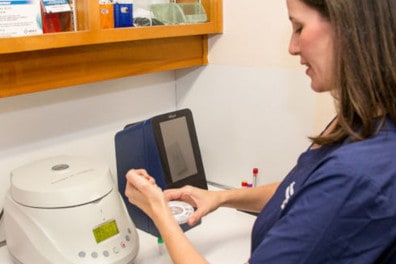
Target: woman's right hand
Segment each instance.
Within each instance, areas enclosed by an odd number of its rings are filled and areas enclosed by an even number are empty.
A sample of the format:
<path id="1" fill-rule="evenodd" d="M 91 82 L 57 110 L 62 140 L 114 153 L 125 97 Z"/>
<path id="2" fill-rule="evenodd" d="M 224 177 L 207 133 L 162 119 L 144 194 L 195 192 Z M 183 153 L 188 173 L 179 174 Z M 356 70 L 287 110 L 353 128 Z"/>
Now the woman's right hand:
<path id="1" fill-rule="evenodd" d="M 165 196 L 169 201 L 174 200 L 178 200 L 186 202 L 196 208 L 195 212 L 191 215 L 187 222 L 190 226 L 194 225 L 200 221 L 202 217 L 217 209 L 220 205 L 220 201 L 219 197 L 215 191 L 210 191 L 191 186 L 186 186 L 176 189 L 168 189 L 164 191 Z"/>

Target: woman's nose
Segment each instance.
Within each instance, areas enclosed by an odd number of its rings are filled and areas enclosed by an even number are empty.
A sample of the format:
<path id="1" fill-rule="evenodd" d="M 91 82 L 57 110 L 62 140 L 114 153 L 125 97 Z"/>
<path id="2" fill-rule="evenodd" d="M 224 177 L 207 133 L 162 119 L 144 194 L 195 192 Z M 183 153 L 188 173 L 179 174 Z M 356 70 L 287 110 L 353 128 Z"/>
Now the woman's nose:
<path id="1" fill-rule="evenodd" d="M 291 55 L 298 55 L 300 51 L 299 49 L 299 45 L 298 40 L 296 37 L 292 36 L 289 43 L 289 50 L 288 50 Z"/>

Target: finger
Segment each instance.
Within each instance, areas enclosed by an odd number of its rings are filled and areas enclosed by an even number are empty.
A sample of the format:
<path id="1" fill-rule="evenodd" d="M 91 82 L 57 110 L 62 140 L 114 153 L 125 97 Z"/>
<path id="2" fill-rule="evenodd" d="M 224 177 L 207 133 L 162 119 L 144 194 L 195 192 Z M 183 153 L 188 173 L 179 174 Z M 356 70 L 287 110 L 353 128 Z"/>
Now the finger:
<path id="1" fill-rule="evenodd" d="M 172 200 L 181 200 L 182 195 L 183 197 L 183 192 L 179 189 L 166 189 L 165 191 L 164 189 L 164 194 L 167 200 L 171 201 Z"/>
<path id="2" fill-rule="evenodd" d="M 184 187 L 177 189 L 168 189 L 164 191 L 165 195 L 168 200 L 180 200 L 185 201 L 193 205 L 195 205 L 195 203 L 192 197 L 193 188 L 190 186 L 184 186 Z"/>
<path id="3" fill-rule="evenodd" d="M 149 181 L 149 183 L 153 184 L 154 186 L 156 183 L 156 182 L 154 178 L 148 174 L 148 172 L 144 169 L 140 169 L 136 170 L 136 173 L 141 176 L 145 178 L 145 179 Z"/>
<path id="4" fill-rule="evenodd" d="M 147 182 L 151 184 L 151 185 L 155 185 L 155 179 L 148 174 L 145 169 L 132 169 L 128 171 L 126 175 L 127 181 L 134 185 L 139 183 L 140 184 L 139 186 L 145 182 L 140 180 L 144 179 Z"/>
<path id="5" fill-rule="evenodd" d="M 127 174 L 137 175 L 143 177 L 147 179 L 151 178 L 150 177 L 146 170 L 142 169 L 133 169 L 129 170 Z"/>
<path id="6" fill-rule="evenodd" d="M 189 226 L 192 226 L 197 224 L 201 219 L 204 215 L 203 212 L 198 209 L 189 217 L 189 218 L 187 222 Z"/>

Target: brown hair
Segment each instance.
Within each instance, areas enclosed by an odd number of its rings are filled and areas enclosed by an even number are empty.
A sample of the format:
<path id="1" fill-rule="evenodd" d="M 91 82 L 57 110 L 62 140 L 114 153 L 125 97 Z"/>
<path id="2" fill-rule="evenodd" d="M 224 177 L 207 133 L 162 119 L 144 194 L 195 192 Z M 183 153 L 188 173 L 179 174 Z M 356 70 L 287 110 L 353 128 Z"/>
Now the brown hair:
<path id="1" fill-rule="evenodd" d="M 337 143 L 349 137 L 354 141 L 368 138 L 376 134 L 381 127 L 387 115 L 396 123 L 396 22 L 396 0 L 300 0 L 317 11 L 331 22 L 334 32 L 334 80 L 332 94 L 336 100 L 337 126 L 328 134 L 311 138 L 315 144 L 324 145 Z M 375 122 L 374 117 L 380 117 L 381 122 L 379 124 Z"/>

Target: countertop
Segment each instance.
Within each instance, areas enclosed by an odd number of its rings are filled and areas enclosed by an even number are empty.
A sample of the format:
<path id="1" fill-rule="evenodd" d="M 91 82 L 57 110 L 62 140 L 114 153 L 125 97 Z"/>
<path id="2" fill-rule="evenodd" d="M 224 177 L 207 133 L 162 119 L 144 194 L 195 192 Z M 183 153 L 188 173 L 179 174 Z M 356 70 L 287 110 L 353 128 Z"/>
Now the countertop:
<path id="1" fill-rule="evenodd" d="M 256 217 L 252 215 L 234 209 L 226 208 L 220 208 L 202 219 L 202 223 L 198 226 L 187 231 L 186 234 L 192 243 L 210 263 L 218 263 L 239 264 L 244 263 L 248 260 L 250 253 L 250 235 L 252 227 Z M 167 264 L 172 262 L 167 252 L 160 254 L 157 242 L 157 238 L 142 231 L 138 230 L 140 245 L 140 249 L 134 264 Z M 6 246 L 0 248 L 0 264 L 13 264 L 6 247 Z"/>

